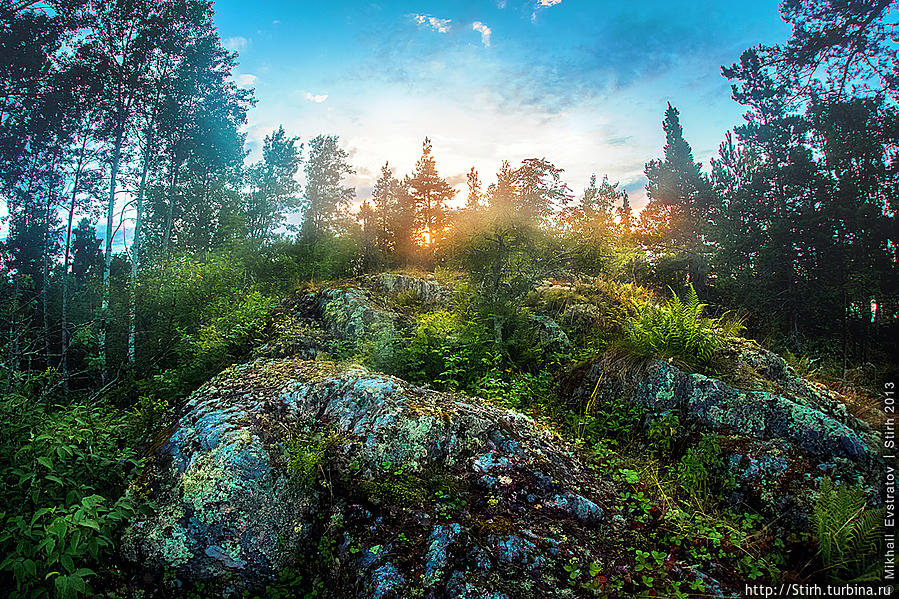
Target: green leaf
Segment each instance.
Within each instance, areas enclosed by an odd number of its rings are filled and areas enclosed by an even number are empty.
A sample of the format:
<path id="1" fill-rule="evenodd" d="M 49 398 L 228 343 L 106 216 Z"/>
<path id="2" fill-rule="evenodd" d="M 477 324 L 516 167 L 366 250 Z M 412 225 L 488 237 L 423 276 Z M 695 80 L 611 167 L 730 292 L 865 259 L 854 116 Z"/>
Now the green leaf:
<path id="1" fill-rule="evenodd" d="M 51 461 L 48 457 L 44 456 L 39 456 L 36 461 L 50 470 L 53 470 L 53 465 Z"/>
<path id="2" fill-rule="evenodd" d="M 82 526 L 90 528 L 98 532 L 100 531 L 100 526 L 97 520 L 91 519 L 86 519 L 79 523 Z"/>
<path id="3" fill-rule="evenodd" d="M 74 562 L 71 556 L 67 554 L 63 554 L 60 560 L 61 565 L 69 572 L 74 572 L 75 569 Z"/>

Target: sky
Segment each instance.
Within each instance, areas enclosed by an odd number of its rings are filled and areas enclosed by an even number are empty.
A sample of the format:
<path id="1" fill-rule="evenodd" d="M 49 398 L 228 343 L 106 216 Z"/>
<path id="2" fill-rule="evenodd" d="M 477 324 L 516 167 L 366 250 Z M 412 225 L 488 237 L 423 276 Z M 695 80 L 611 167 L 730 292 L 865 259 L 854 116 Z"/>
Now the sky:
<path id="1" fill-rule="evenodd" d="M 462 192 L 467 171 L 474 165 L 486 189 L 504 159 L 516 165 L 525 158 L 544 157 L 564 170 L 563 178 L 578 195 L 585 188 L 592 172 L 621 183 L 638 209 L 645 203 L 644 163 L 663 154 L 664 136 L 661 125 L 667 101 L 679 109 L 686 138 L 706 170 L 727 130 L 741 123 L 743 108 L 730 98 L 730 83 L 721 76 L 720 66 L 737 62 L 742 51 L 754 45 L 783 43 L 790 35 L 778 12 L 778 0 L 708 1 L 485 0 L 400 3 L 217 0 L 215 6 L 217 27 L 226 47 L 239 53 L 238 85 L 255 88 L 256 106 L 249 112 L 246 130 L 251 161 L 260 159 L 262 140 L 280 125 L 303 142 L 319 134 L 338 135 L 357 172 L 347 182 L 357 188 L 357 201 L 367 198 L 385 160 L 399 178 L 413 170 L 425 135 L 431 138 L 438 171 Z"/>

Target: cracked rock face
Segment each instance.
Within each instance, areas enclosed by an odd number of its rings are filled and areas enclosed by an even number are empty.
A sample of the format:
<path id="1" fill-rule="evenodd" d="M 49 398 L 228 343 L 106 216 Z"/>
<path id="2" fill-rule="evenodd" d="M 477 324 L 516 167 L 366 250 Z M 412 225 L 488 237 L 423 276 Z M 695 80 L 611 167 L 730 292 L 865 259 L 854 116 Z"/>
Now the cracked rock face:
<path id="1" fill-rule="evenodd" d="M 444 304 L 451 299 L 452 291 L 434 280 L 430 274 L 428 279 L 395 273 L 379 273 L 368 278 L 370 284 L 376 292 L 397 296 L 401 293 L 412 293 L 425 305 L 431 306 Z"/>
<path id="2" fill-rule="evenodd" d="M 469 398 L 434 392 L 358 367 L 289 359 L 262 359 L 226 370 L 194 393 L 174 431 L 154 457 L 143 484 L 160 510 L 131 523 L 124 540 L 126 555 L 153 570 L 174 569 L 184 581 L 219 579 L 231 573 L 248 585 L 268 579 L 303 555 L 314 554 L 326 530 L 337 536 L 336 553 L 352 575 L 341 583 L 368 590 L 361 597 L 401 597 L 414 590 L 430 589 L 442 596 L 521 596 L 521 585 L 550 592 L 555 583 L 560 542 L 576 546 L 584 559 L 601 560 L 608 498 L 615 490 L 586 471 L 558 437 L 537 427 L 529 417 Z M 315 430 L 335 440 L 312 470 L 317 484 L 303 484 L 289 467 L 288 439 L 298 432 Z"/>
<path id="3" fill-rule="evenodd" d="M 725 350 L 741 373 L 753 388 L 738 387 L 716 378 L 684 371 L 666 361 L 655 361 L 629 386 L 623 383 L 600 362 L 587 369 L 583 381 L 574 392 L 575 398 L 586 398 L 595 388 L 600 398 L 627 397 L 647 411 L 647 422 L 671 415 L 677 416 L 682 429 L 680 435 L 716 433 L 726 447 L 722 457 L 736 486 L 729 499 L 735 507 L 748 506 L 771 517 L 783 517 L 798 528 L 806 528 L 822 477 L 827 476 L 844 483 L 860 485 L 874 501 L 878 500 L 884 470 L 879 438 L 869 425 L 848 412 L 844 403 L 835 393 L 818 384 L 802 379 L 779 356 L 750 342 L 734 339 Z"/>
<path id="4" fill-rule="evenodd" d="M 698 374 L 687 374 L 665 362 L 656 362 L 650 366 L 643 380 L 638 384 L 633 399 L 653 412 L 676 412 L 710 430 L 731 432 L 760 439 L 776 438 L 786 440 L 819 457 L 838 456 L 865 465 L 874 463 L 878 459 L 878 453 L 860 426 L 852 428 L 848 419 L 841 421 L 818 407 L 817 402 L 798 395 L 779 394 L 765 391 L 745 391 L 737 389 L 719 380 Z"/>

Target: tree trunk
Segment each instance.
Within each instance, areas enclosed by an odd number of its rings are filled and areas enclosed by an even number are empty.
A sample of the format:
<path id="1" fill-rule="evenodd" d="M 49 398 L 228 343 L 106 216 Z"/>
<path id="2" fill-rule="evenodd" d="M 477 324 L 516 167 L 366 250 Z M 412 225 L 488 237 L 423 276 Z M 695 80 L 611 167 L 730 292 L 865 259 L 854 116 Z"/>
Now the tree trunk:
<path id="1" fill-rule="evenodd" d="M 68 315 L 69 293 L 68 271 L 71 248 L 71 239 L 77 195 L 85 157 L 88 136 L 85 132 L 83 139 L 75 172 L 68 213 L 62 280 L 61 333 L 61 347 L 60 368 L 63 378 L 63 388 L 67 393 L 69 389 L 68 380 L 69 375 L 67 356 L 69 340 L 68 335 Z"/>
<path id="2" fill-rule="evenodd" d="M 177 186 L 180 165 L 175 163 L 173 159 L 171 178 L 167 198 L 168 201 L 164 234 L 164 255 L 168 257 L 170 250 L 170 245 L 173 226 L 174 206 L 175 201 L 174 196 L 174 191 Z"/>
<path id="3" fill-rule="evenodd" d="M 48 182 L 43 231 L 42 281 L 41 292 L 43 335 L 43 349 L 45 368 L 50 367 L 49 316 L 48 304 L 49 292 L 50 260 L 51 239 L 50 230 L 53 199 L 53 178 L 56 166 L 55 156 L 51 163 Z"/>
<path id="4" fill-rule="evenodd" d="M 153 139 L 153 130 L 152 122 L 148 129 L 140 183 L 136 203 L 136 216 L 132 247 L 131 272 L 129 289 L 130 295 L 129 300 L 129 321 L 128 354 L 129 365 L 133 368 L 135 364 L 136 352 L 136 296 L 139 262 L 141 257 L 140 253 L 141 235 L 143 215 L 143 201 L 145 192 Z"/>
<path id="5" fill-rule="evenodd" d="M 110 180 L 107 210 L 106 234 L 101 309 L 101 318 L 99 336 L 100 353 L 103 366 L 101 378 L 104 384 L 108 379 L 108 354 L 107 341 L 109 316 L 108 316 L 110 293 L 110 274 L 112 254 L 112 243 L 116 185 L 122 146 L 124 138 L 124 123 L 120 123 L 116 137 L 110 171 Z"/>

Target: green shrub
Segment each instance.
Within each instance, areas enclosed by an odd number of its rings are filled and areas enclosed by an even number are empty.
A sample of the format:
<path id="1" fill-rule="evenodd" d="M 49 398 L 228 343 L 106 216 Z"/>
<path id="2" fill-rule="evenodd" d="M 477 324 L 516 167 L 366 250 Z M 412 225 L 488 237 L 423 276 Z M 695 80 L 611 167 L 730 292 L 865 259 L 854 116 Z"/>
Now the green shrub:
<path id="1" fill-rule="evenodd" d="M 623 341 L 628 350 L 639 356 L 657 358 L 673 358 L 693 367 L 707 365 L 726 339 L 742 331 L 742 323 L 724 318 L 710 318 L 702 316 L 706 305 L 701 303 L 692 285 L 686 297 L 682 298 L 674 294 L 671 300 L 663 304 L 633 304 L 633 313 L 625 321 L 623 327 Z"/>
<path id="2" fill-rule="evenodd" d="M 416 288 L 409 288 L 398 293 L 394 302 L 397 307 L 410 309 L 415 308 L 420 308 L 422 304 L 422 299 Z"/>
<path id="3" fill-rule="evenodd" d="M 410 377 L 413 381 L 433 383 L 439 389 L 454 391 L 467 388 L 477 377 L 479 368 L 483 366 L 485 332 L 478 321 L 463 318 L 459 313 L 447 310 L 439 310 L 419 317 L 401 359 L 405 372 L 397 373 Z"/>
<path id="4" fill-rule="evenodd" d="M 597 450 L 611 450 L 637 438 L 646 412 L 643 408 L 626 397 L 618 397 L 595 408 L 595 402 L 591 400 L 582 416 L 576 414 L 572 412 L 573 428 L 578 438 L 583 439 L 586 444 Z"/>
<path id="5" fill-rule="evenodd" d="M 677 464 L 677 478 L 680 488 L 689 496 L 701 502 L 708 500 L 715 490 L 716 482 L 720 487 L 725 481 L 715 477 L 722 465 L 720 447 L 717 436 L 713 433 L 704 435 L 696 446 L 688 448 Z"/>
<path id="6" fill-rule="evenodd" d="M 670 452 L 674 441 L 680 433 L 680 422 L 677 414 L 668 414 L 650 421 L 647 433 L 648 446 L 651 452 L 658 456 L 664 456 Z"/>
<path id="7" fill-rule="evenodd" d="M 880 579 L 883 567 L 881 546 L 884 509 L 869 509 L 864 492 L 858 487 L 845 485 L 837 486 L 829 479 L 825 478 L 821 482 L 820 495 L 812 515 L 812 524 L 821 558 L 830 578 L 837 581 L 872 581 Z"/>
<path id="8" fill-rule="evenodd" d="M 137 503 L 130 495 L 123 495 L 125 482 L 137 473 L 140 463 L 134 450 L 120 447 L 120 439 L 126 437 L 130 426 L 127 418 L 113 414 L 102 407 L 77 405 L 46 408 L 17 395 L 0 400 L 0 420 L 4 442 L 0 448 L 0 463 L 4 464 L 0 500 L 0 553 L 6 557 L 0 562 L 0 571 L 9 572 L 13 578 L 12 597 L 73 597 L 92 593 L 88 582 L 95 574 L 95 568 L 113 554 L 115 533 L 119 525 L 136 513 Z"/>

